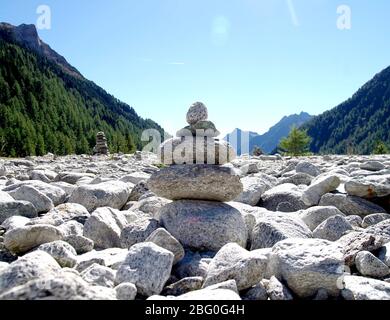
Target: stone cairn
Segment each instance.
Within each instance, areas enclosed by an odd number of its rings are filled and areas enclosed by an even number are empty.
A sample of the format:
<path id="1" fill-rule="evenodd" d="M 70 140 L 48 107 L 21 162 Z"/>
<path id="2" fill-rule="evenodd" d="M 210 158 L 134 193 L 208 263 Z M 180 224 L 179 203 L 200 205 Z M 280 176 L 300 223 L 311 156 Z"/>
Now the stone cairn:
<path id="1" fill-rule="evenodd" d="M 246 225 L 240 212 L 225 202 L 232 201 L 242 193 L 243 186 L 233 167 L 226 164 L 235 158 L 235 151 L 228 143 L 217 139 L 219 133 L 214 124 L 208 120 L 208 112 L 204 104 L 197 102 L 190 107 L 187 116 L 188 126 L 178 131 L 177 136 L 164 142 L 159 149 L 160 161 L 167 166 L 153 174 L 148 182 L 149 189 L 159 196 L 169 199 L 174 201 L 160 209 L 160 221 L 167 230 L 186 247 L 195 250 L 207 250 L 216 251 L 226 244 L 234 241 L 245 248 L 248 236 Z"/>
<path id="2" fill-rule="evenodd" d="M 105 136 L 104 132 L 98 132 L 96 136 L 96 146 L 94 147 L 93 154 L 96 155 L 108 155 L 109 153 L 108 145 L 107 144 L 107 140 Z"/>

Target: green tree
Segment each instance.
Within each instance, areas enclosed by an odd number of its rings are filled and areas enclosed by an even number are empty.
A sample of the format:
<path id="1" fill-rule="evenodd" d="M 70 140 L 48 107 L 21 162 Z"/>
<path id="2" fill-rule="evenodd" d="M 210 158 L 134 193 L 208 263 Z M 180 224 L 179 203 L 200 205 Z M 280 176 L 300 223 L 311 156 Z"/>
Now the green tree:
<path id="1" fill-rule="evenodd" d="M 389 153 L 389 149 L 383 141 L 379 140 L 378 139 L 374 147 L 373 154 L 379 155 L 383 154 L 387 154 Z"/>
<path id="2" fill-rule="evenodd" d="M 296 156 L 304 155 L 307 151 L 308 152 L 311 139 L 308 135 L 306 130 L 301 130 L 294 126 L 290 131 L 289 136 L 281 140 L 279 146 L 286 154 Z"/>

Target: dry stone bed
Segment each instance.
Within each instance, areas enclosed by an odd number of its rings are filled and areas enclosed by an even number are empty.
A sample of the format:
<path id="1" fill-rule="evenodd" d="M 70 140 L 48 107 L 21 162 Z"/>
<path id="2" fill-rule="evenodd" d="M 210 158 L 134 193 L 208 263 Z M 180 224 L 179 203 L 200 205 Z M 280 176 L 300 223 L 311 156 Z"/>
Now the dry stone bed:
<path id="1" fill-rule="evenodd" d="M 49 154 L 43 157 L 0 159 L 0 299 L 82 299 L 93 300 L 176 299 L 277 300 L 316 299 L 359 300 L 390 299 L 390 156 L 319 156 L 296 158 L 269 156 L 252 157 L 245 155 L 235 158 L 228 153 L 213 164 L 188 162 L 183 164 L 168 163 L 161 169 L 159 156 L 150 153 L 140 152 L 134 155 L 116 154 L 112 155 L 59 157 Z M 215 139 L 216 127 L 208 121 L 205 105 L 195 104 L 188 115 L 189 126 L 179 131 L 178 135 L 197 133 L 196 128 L 209 128 L 205 139 Z M 223 142 L 215 140 L 212 144 L 222 148 Z"/>

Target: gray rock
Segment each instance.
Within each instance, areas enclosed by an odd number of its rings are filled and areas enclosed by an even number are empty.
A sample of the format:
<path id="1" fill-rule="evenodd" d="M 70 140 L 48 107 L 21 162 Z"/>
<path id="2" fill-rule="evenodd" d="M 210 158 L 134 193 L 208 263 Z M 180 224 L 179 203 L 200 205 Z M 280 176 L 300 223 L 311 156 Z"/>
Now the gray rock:
<path id="1" fill-rule="evenodd" d="M 183 138 L 175 138 L 167 140 L 161 145 L 158 152 L 159 160 L 162 163 L 168 165 L 176 164 L 180 165 L 185 164 L 192 164 L 196 163 L 199 164 L 222 165 L 227 163 L 235 159 L 236 155 L 235 151 L 231 145 L 225 141 L 211 138 L 187 137 Z"/>
<path id="2" fill-rule="evenodd" d="M 21 227 L 23 227 L 29 223 L 30 221 L 30 219 L 26 217 L 20 216 L 12 216 L 4 221 L 1 225 L 6 231 L 10 231 L 9 230 Z"/>
<path id="3" fill-rule="evenodd" d="M 390 242 L 390 220 L 385 220 L 381 222 L 365 229 L 366 232 L 374 235 L 383 237 L 384 238 L 386 242 Z"/>
<path id="4" fill-rule="evenodd" d="M 155 219 L 159 220 L 160 214 L 160 210 L 166 205 L 172 202 L 171 200 L 168 200 L 164 198 L 153 196 L 152 196 L 145 198 L 141 198 L 138 202 L 131 207 L 131 210 L 135 212 L 142 212 Z"/>
<path id="5" fill-rule="evenodd" d="M 241 179 L 243 186 L 243 190 L 241 193 L 234 201 L 246 204 L 253 206 L 256 206 L 259 202 L 263 193 L 271 188 L 273 186 L 269 182 L 265 180 L 260 177 L 252 176 L 248 176 Z"/>
<path id="6" fill-rule="evenodd" d="M 115 287 L 114 286 L 115 278 L 115 274 L 114 270 L 113 270 L 108 267 L 100 265 L 95 263 L 90 266 L 83 271 L 82 270 L 81 276 L 83 280 L 92 285 L 96 285 L 111 288 Z"/>
<path id="7" fill-rule="evenodd" d="M 68 198 L 72 193 L 77 186 L 69 184 L 65 182 L 52 182 L 51 185 L 57 187 L 61 189 L 66 193 L 66 197 Z"/>
<path id="8" fill-rule="evenodd" d="M 16 254 L 22 254 L 42 244 L 58 240 L 62 240 L 64 236 L 61 230 L 51 225 L 32 225 L 13 229 L 7 232 L 4 237 L 4 244 L 7 249 Z"/>
<path id="9" fill-rule="evenodd" d="M 266 270 L 268 258 L 262 251 L 263 250 L 247 251 L 235 243 L 229 243 L 220 249 L 219 251 L 211 262 L 209 266 L 206 278 L 204 284 L 204 288 L 227 280 L 235 280 L 237 285 L 238 290 L 245 290 L 257 284 L 263 277 Z"/>
<path id="10" fill-rule="evenodd" d="M 29 224 L 51 224 L 57 226 L 59 226 L 69 221 L 76 221 L 82 224 L 84 224 L 86 220 L 91 216 L 87 209 L 83 206 L 79 204 L 75 203 L 64 203 L 52 209 L 48 213 L 41 217 L 32 220 Z"/>
<path id="11" fill-rule="evenodd" d="M 206 107 L 203 103 L 199 102 L 194 102 L 196 103 L 192 104 L 188 111 L 186 116 L 188 124 L 193 125 L 200 121 L 203 121 L 208 119 L 208 111 Z"/>
<path id="12" fill-rule="evenodd" d="M 342 216 L 336 215 L 329 218 L 320 224 L 313 232 L 313 237 L 327 240 L 331 241 L 335 241 L 339 239 L 347 232 L 353 229 L 349 222 Z"/>
<path id="13" fill-rule="evenodd" d="M 341 182 L 338 176 L 332 175 L 320 177 L 312 181 L 311 185 L 303 192 L 302 199 L 306 205 L 311 206 L 318 205 L 322 196 L 327 193 L 328 193 L 337 189 Z"/>
<path id="14" fill-rule="evenodd" d="M 139 201 L 140 197 L 149 192 L 149 189 L 146 181 L 142 180 L 143 181 L 138 182 L 132 189 L 128 199 L 128 201 Z"/>
<path id="15" fill-rule="evenodd" d="M 66 192 L 60 188 L 54 185 L 50 184 L 37 180 L 28 180 L 30 181 L 25 181 L 16 183 L 6 187 L 2 190 L 8 192 L 16 189 L 24 185 L 27 185 L 33 187 L 51 199 L 55 207 L 56 206 L 65 202 L 66 198 Z"/>
<path id="16" fill-rule="evenodd" d="M 345 300 L 390 300 L 390 284 L 383 281 L 376 280 L 364 277 L 354 276 L 345 276 L 343 280 L 344 286 L 343 290 L 340 292 Z"/>
<path id="17" fill-rule="evenodd" d="M 21 216 L 29 218 L 33 218 L 37 216 L 37 211 L 35 207 L 29 202 L 25 201 L 19 201 L 14 200 L 10 201 L 0 202 L 0 223 L 2 223 L 7 219 L 13 216 Z"/>
<path id="18" fill-rule="evenodd" d="M 361 164 L 360 167 L 362 170 L 375 171 L 379 171 L 385 169 L 385 165 L 382 163 L 378 161 L 376 161 L 370 160 L 372 161 L 368 161 Z"/>
<path id="19" fill-rule="evenodd" d="M 342 194 L 333 194 L 329 193 L 322 196 L 319 205 L 322 206 L 333 206 L 337 208 L 342 212 L 347 215 L 357 215 L 363 218 L 367 215 L 375 213 L 379 213 L 386 212 L 383 208 L 371 202 L 361 198 L 353 196 L 349 196 Z"/>
<path id="20" fill-rule="evenodd" d="M 314 177 L 316 177 L 321 174 L 321 170 L 310 162 L 306 161 L 302 161 L 297 164 L 295 169 L 297 173 L 303 173 L 308 174 Z"/>
<path id="21" fill-rule="evenodd" d="M 128 183 L 131 183 L 135 185 L 141 182 L 142 181 L 146 181 L 150 178 L 150 174 L 140 171 L 136 172 L 134 172 L 126 175 L 120 179 L 120 181 Z"/>
<path id="22" fill-rule="evenodd" d="M 96 247 L 102 249 L 110 248 L 115 247 L 121 247 L 121 242 L 120 238 L 122 230 L 124 229 L 127 224 L 127 221 L 124 215 L 119 211 L 114 209 L 108 208 L 100 208 L 95 210 L 92 214 L 87 220 L 84 226 L 84 236 L 94 241 Z"/>
<path id="23" fill-rule="evenodd" d="M 327 219 L 334 216 L 344 216 L 344 214 L 339 210 L 335 207 L 331 206 L 316 206 L 307 209 L 303 211 L 299 212 L 299 216 L 309 228 L 309 229 L 313 231 L 316 228 L 323 222 Z"/>
<path id="24" fill-rule="evenodd" d="M 81 272 L 93 264 L 97 263 L 103 266 L 106 266 L 112 269 L 117 270 L 124 261 L 128 253 L 128 249 L 114 248 L 104 249 L 106 250 L 96 251 L 94 250 L 78 256 L 78 262 L 75 268 L 80 272 Z"/>
<path id="25" fill-rule="evenodd" d="M 16 200 L 28 201 L 33 204 L 36 209 L 38 213 L 44 212 L 48 212 L 50 210 L 54 207 L 52 200 L 42 193 L 33 187 L 27 185 L 23 185 L 18 188 L 9 192 L 10 195 Z"/>
<path id="26" fill-rule="evenodd" d="M 128 199 L 130 192 L 129 185 L 123 182 L 119 181 L 109 181 L 98 184 L 92 185 L 82 185 L 75 189 L 70 197 L 69 202 L 74 203 L 78 203 L 82 205 L 90 212 L 91 212 L 100 207 L 105 207 L 107 206 L 116 209 L 121 209 L 126 203 Z"/>
<path id="27" fill-rule="evenodd" d="M 29 180 L 38 180 L 42 181 L 46 183 L 49 183 L 55 179 L 57 175 L 57 173 L 53 171 L 49 170 L 33 170 L 29 172 Z"/>
<path id="28" fill-rule="evenodd" d="M 367 251 L 372 252 L 378 249 L 382 246 L 384 242 L 382 237 L 373 235 L 363 232 L 351 232 L 337 240 L 337 244 L 341 245 L 344 258 L 346 265 L 350 266 L 354 265 L 356 256 L 358 252 L 363 251 Z"/>
<path id="29" fill-rule="evenodd" d="M 390 184 L 386 183 L 386 184 L 359 178 L 354 179 L 350 180 L 345 184 L 345 188 L 346 192 L 350 195 L 369 199 L 377 197 L 385 197 L 390 195 Z"/>
<path id="30" fill-rule="evenodd" d="M 361 228 L 362 226 L 363 219 L 360 216 L 356 215 L 350 215 L 345 217 L 347 221 L 351 224 L 352 227 L 357 228 Z"/>
<path id="31" fill-rule="evenodd" d="M 10 289 L 26 283 L 31 280 L 44 277 L 56 276 L 61 269 L 57 262 L 48 254 L 45 252 L 39 250 L 25 255 L 12 263 L 4 270 L 0 271 L 0 294 Z"/>
<path id="32" fill-rule="evenodd" d="M 314 296 L 320 288 L 326 289 L 330 296 L 336 296 L 340 293 L 337 284 L 339 279 L 344 273 L 344 263 L 342 249 L 339 245 L 326 240 L 314 239 L 287 239 L 276 244 L 273 248 L 269 258 L 268 273 L 270 276 L 274 275 L 280 280 L 284 280 L 286 284 L 293 293 L 302 298 L 308 298 Z"/>
<path id="33" fill-rule="evenodd" d="M 283 184 L 288 183 L 298 185 L 310 185 L 313 179 L 313 176 L 306 173 L 304 173 L 300 172 L 288 177 L 283 177 L 285 178 L 280 179 L 279 184 Z"/>
<path id="34" fill-rule="evenodd" d="M 280 241 L 290 238 L 311 238 L 312 234 L 310 230 L 300 218 L 292 214 L 273 213 L 271 214 L 267 214 L 258 219 L 252 233 L 251 246 L 251 250 L 263 248 L 270 248 Z"/>
<path id="35" fill-rule="evenodd" d="M 55 178 L 55 179 L 58 183 L 59 181 L 74 185 L 75 184 L 76 184 L 81 180 L 79 179 L 87 178 L 85 177 L 92 179 L 96 176 L 95 175 L 90 173 L 73 172 L 69 172 L 65 171 L 67 172 L 60 172 Z"/>
<path id="36" fill-rule="evenodd" d="M 376 214 L 372 214 L 365 217 L 364 218 L 361 225 L 362 225 L 363 228 L 366 228 L 377 224 L 383 221 L 390 219 L 390 214 L 384 213 L 378 213 Z"/>
<path id="37" fill-rule="evenodd" d="M 298 189 L 297 185 L 291 184 L 283 184 L 272 188 L 264 193 L 261 197 L 262 201 L 261 205 L 268 210 L 272 211 L 276 211 L 279 204 L 283 202 L 289 202 L 292 208 L 291 211 L 296 211 L 308 208 L 302 200 L 302 191 Z"/>
<path id="38" fill-rule="evenodd" d="M 122 230 L 120 238 L 122 248 L 129 248 L 133 245 L 137 243 L 143 242 L 156 230 L 160 227 L 159 222 L 154 219 L 150 219 L 142 217 L 131 223 L 130 223 Z"/>
<path id="39" fill-rule="evenodd" d="M 180 280 L 164 288 L 162 292 L 163 295 L 168 296 L 177 296 L 182 295 L 189 292 L 201 289 L 204 282 L 204 278 L 200 277 L 188 277 Z"/>
<path id="40" fill-rule="evenodd" d="M 224 202 L 235 199 L 242 192 L 242 185 L 239 176 L 230 168 L 213 165 L 196 164 L 194 165 L 175 165 L 164 168 L 152 175 L 148 182 L 148 186 L 150 190 L 159 196 L 173 200 L 187 199 L 206 200 L 212 200 Z"/>
<path id="41" fill-rule="evenodd" d="M 228 204 L 206 201 L 180 200 L 169 204 L 162 208 L 160 212 L 160 223 L 183 245 L 198 250 L 208 250 L 217 251 L 226 244 L 232 242 L 237 242 L 240 246 L 245 247 L 248 237 L 248 233 L 245 222 L 240 212 Z"/>
<path id="42" fill-rule="evenodd" d="M 63 273 L 55 276 L 51 275 L 42 276 L 27 283 L 9 290 L 0 296 L 0 300 L 116 300 L 116 294 L 115 290 L 103 287 L 95 286 L 91 286 L 75 274 Z"/>
<path id="43" fill-rule="evenodd" d="M 173 237 L 168 231 L 162 228 L 158 228 L 153 232 L 150 235 L 145 241 L 148 242 L 152 242 L 161 247 L 173 253 L 174 255 L 174 264 L 178 263 L 178 262 L 184 258 L 185 253 L 184 249 L 178 240 Z"/>
<path id="44" fill-rule="evenodd" d="M 136 244 L 130 248 L 126 259 L 118 269 L 115 281 L 118 284 L 125 282 L 130 282 L 135 284 L 139 293 L 148 297 L 153 295 L 160 294 L 165 284 L 169 278 L 172 268 L 174 256 L 171 252 L 158 246 L 153 243 L 148 242 L 146 243 Z"/>
<path id="45" fill-rule="evenodd" d="M 211 261 L 214 255 L 213 253 L 209 252 L 198 252 L 186 251 L 184 258 L 180 262 L 175 265 L 175 273 L 179 278 L 194 277 L 200 277 L 205 278 Z"/>
<path id="46" fill-rule="evenodd" d="M 261 282 L 251 288 L 243 294 L 242 293 L 242 298 L 243 300 L 256 301 L 263 301 L 268 300 L 268 296 L 267 291 L 263 283 Z"/>
<path id="47" fill-rule="evenodd" d="M 272 276 L 269 281 L 265 284 L 267 295 L 269 296 L 270 300 L 283 301 L 289 300 L 293 300 L 293 298 L 292 294 L 288 288 L 284 285 L 274 276 Z"/>
<path id="48" fill-rule="evenodd" d="M 81 254 L 89 252 L 93 250 L 94 246 L 94 241 L 88 238 L 81 235 L 70 235 L 64 237 L 64 241 L 68 243 L 76 250 L 77 254 Z"/>
<path id="49" fill-rule="evenodd" d="M 57 262 L 61 267 L 67 267 L 72 268 L 76 265 L 77 261 L 77 254 L 75 249 L 71 245 L 63 241 L 59 240 L 48 243 L 43 244 L 38 247 L 38 250 L 41 250 L 51 255 Z"/>
<path id="50" fill-rule="evenodd" d="M 367 276 L 375 278 L 384 278 L 390 274 L 390 268 L 384 263 L 376 257 L 371 253 L 367 251 L 362 251 L 357 254 L 355 260 L 356 267 L 360 274 L 364 276 Z"/>
<path id="51" fill-rule="evenodd" d="M 124 300 L 128 301 L 135 300 L 137 293 L 137 289 L 135 285 L 131 283 L 125 283 L 127 282 L 119 284 L 117 287 L 115 287 L 117 299 L 120 300 Z"/>

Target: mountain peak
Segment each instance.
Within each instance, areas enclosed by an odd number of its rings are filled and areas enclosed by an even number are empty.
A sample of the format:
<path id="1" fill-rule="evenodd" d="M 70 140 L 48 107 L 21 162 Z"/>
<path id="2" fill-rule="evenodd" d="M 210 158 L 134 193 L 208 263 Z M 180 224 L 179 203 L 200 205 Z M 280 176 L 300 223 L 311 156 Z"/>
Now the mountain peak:
<path id="1" fill-rule="evenodd" d="M 77 69 L 72 66 L 67 62 L 65 58 L 60 55 L 52 49 L 46 43 L 41 40 L 36 29 L 35 25 L 31 24 L 23 24 L 16 26 L 3 22 L 0 25 L 0 39 L 8 41 L 14 42 L 24 47 L 29 49 L 55 63 L 61 67 L 63 71 L 78 78 L 82 78 L 82 76 Z"/>

